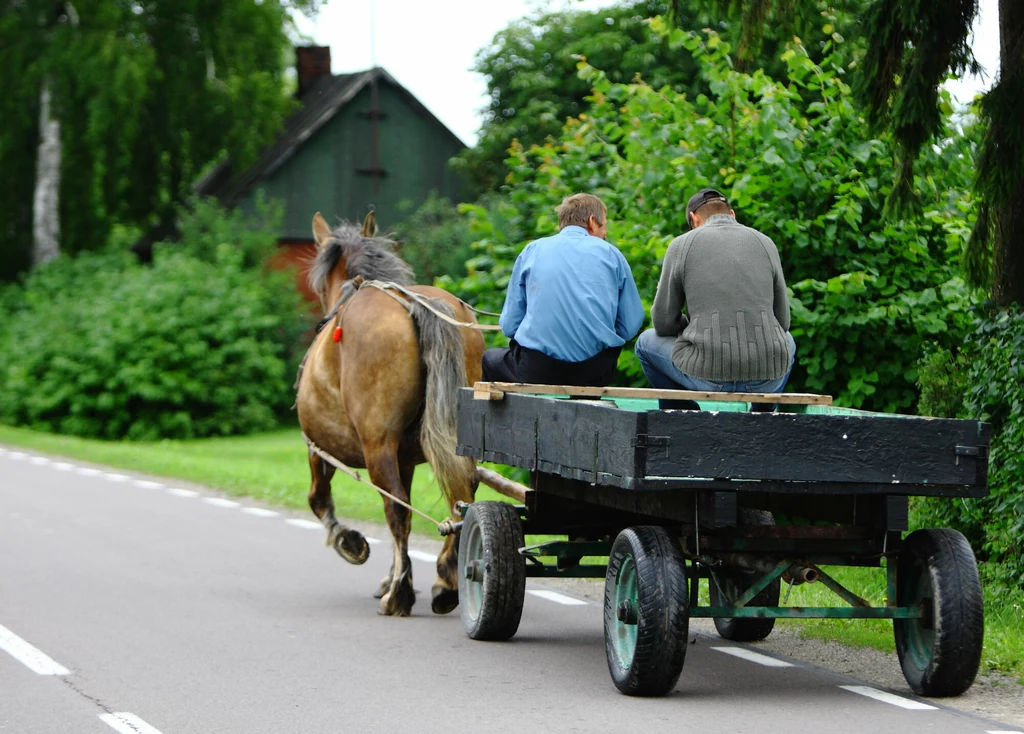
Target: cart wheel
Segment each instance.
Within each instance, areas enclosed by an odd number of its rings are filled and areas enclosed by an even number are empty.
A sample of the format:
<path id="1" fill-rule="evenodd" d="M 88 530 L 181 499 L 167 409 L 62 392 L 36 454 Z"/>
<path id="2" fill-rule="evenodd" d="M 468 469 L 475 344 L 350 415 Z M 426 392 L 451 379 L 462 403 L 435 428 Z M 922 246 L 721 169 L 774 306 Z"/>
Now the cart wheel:
<path id="1" fill-rule="evenodd" d="M 978 568 L 971 548 L 964 535 L 953 529 L 928 529 L 916 531 L 907 536 L 898 560 L 897 577 L 897 601 L 900 607 L 920 606 L 924 616 L 918 619 L 894 619 L 894 631 L 897 652 L 905 678 L 915 692 L 924 696 L 943 697 L 960 695 L 972 685 L 980 664 L 983 640 L 983 603 Z"/>
<path id="2" fill-rule="evenodd" d="M 622 693 L 637 696 L 658 696 L 667 694 L 673 689 L 681 673 L 686 653 L 689 613 L 686 570 L 679 546 L 663 527 L 637 526 L 622 531 L 615 540 L 609 558 L 604 597 L 604 626 L 606 655 L 612 679 Z"/>
<path id="3" fill-rule="evenodd" d="M 464 629 L 469 637 L 476 640 L 507 640 L 515 634 L 521 621 L 526 584 L 525 559 L 517 552 L 525 543 L 519 514 L 515 507 L 504 502 L 486 501 L 471 504 L 465 517 L 461 534 L 458 563 L 460 613 Z"/>
<path id="4" fill-rule="evenodd" d="M 731 569 L 722 571 L 713 572 L 713 577 L 709 579 L 709 591 L 711 606 L 729 606 L 761 577 L 755 573 Z M 750 642 L 763 640 L 771 633 L 775 624 L 775 618 L 714 618 L 713 622 L 720 636 L 726 639 L 741 642 Z M 780 597 L 780 582 L 776 580 L 771 583 L 750 602 L 750 606 L 778 606 Z M 774 525 L 774 517 L 768 512 L 744 508 L 740 508 L 740 525 Z"/>

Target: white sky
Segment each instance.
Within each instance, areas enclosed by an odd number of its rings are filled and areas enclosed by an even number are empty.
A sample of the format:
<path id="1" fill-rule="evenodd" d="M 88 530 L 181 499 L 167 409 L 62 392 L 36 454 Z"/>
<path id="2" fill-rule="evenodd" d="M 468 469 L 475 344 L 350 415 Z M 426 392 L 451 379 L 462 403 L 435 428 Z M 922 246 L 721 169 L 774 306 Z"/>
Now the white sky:
<path id="1" fill-rule="evenodd" d="M 297 14 L 295 23 L 300 33 L 318 45 L 331 46 L 333 73 L 343 73 L 367 69 L 375 63 L 387 70 L 468 145 L 474 145 L 487 101 L 484 77 L 470 71 L 476 52 L 489 44 L 495 34 L 512 22 L 540 8 L 578 7 L 595 10 L 615 4 L 615 0 L 420 0 L 328 0 L 313 21 Z M 988 88 L 998 68 L 998 0 L 981 0 L 981 16 L 975 27 L 974 52 L 989 74 L 983 79 L 957 80 L 948 87 L 962 103 L 969 102 L 974 93 Z"/>

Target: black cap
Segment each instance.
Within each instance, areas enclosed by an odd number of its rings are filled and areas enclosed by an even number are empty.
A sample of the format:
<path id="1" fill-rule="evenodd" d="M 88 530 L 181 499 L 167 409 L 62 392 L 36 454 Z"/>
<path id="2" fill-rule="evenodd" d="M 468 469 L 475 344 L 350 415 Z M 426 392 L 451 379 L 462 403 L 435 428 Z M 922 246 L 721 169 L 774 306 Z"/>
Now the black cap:
<path id="1" fill-rule="evenodd" d="M 708 188 L 700 190 L 690 198 L 687 206 L 686 213 L 687 223 L 691 223 L 691 214 L 699 209 L 706 204 L 715 201 L 722 201 L 728 205 L 728 201 L 722 193 L 714 189 Z"/>

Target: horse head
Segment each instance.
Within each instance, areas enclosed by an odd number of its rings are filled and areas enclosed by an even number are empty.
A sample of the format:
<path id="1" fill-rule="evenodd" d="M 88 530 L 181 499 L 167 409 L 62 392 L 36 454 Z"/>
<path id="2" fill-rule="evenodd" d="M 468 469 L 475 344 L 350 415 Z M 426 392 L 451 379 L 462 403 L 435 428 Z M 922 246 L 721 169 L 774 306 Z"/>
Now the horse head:
<path id="1" fill-rule="evenodd" d="M 326 313 L 339 297 L 343 282 L 361 275 L 364 280 L 380 280 L 405 285 L 412 284 L 412 269 L 392 251 L 393 241 L 385 237 L 377 237 L 378 228 L 375 217 L 375 212 L 371 210 L 366 216 L 361 228 L 354 224 L 345 221 L 333 230 L 318 211 L 313 217 L 312 228 L 317 250 L 308 274 L 309 286 L 319 297 Z"/>

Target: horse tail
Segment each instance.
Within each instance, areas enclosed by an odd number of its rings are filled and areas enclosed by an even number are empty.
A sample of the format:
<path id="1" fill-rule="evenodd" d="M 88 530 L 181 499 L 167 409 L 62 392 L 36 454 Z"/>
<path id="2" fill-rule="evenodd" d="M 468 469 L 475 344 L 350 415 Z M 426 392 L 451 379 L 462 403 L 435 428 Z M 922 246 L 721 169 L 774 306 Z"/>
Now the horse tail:
<path id="1" fill-rule="evenodd" d="M 467 380 L 465 365 L 464 341 L 459 328 L 443 320 L 418 303 L 413 301 L 410 313 L 417 330 L 421 356 L 426 370 L 425 402 L 420 431 L 420 444 L 451 509 L 456 501 L 472 502 L 475 484 L 475 462 L 470 458 L 457 455 L 457 389 L 466 386 Z M 453 316 L 451 308 L 440 299 L 429 299 L 431 306 L 448 315 Z"/>

